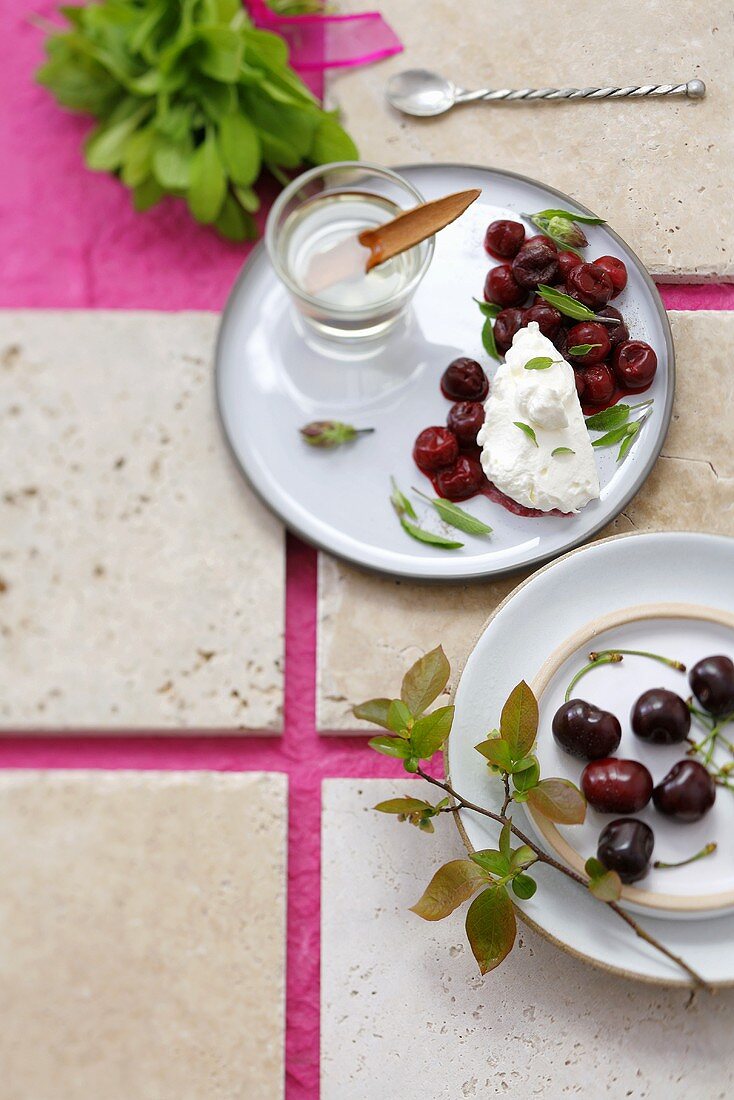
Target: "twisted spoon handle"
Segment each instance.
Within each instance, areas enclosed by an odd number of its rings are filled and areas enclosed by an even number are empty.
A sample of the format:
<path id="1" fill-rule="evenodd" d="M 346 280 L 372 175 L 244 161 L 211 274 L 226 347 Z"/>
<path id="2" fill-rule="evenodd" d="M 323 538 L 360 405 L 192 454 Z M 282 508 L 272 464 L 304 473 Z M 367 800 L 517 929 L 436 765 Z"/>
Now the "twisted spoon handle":
<path id="1" fill-rule="evenodd" d="M 666 84 L 620 87 L 604 87 L 549 89 L 521 89 L 517 90 L 505 89 L 485 89 L 472 92 L 461 92 L 456 97 L 456 103 L 466 103 L 478 101 L 525 101 L 544 100 L 548 101 L 569 100 L 592 100 L 653 97 L 679 95 L 700 99 L 705 95 L 705 84 L 699 80 L 693 80 L 680 84 Z"/>

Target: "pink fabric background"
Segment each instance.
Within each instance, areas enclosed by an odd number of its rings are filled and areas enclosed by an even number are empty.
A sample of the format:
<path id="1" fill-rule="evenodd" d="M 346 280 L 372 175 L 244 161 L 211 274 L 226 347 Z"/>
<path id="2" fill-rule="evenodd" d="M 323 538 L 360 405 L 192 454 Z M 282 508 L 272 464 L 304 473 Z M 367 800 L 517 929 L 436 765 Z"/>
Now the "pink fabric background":
<path id="1" fill-rule="evenodd" d="M 213 232 L 192 224 L 181 203 L 171 201 L 141 216 L 133 213 L 125 188 L 108 177 L 84 170 L 78 146 L 88 124 L 58 110 L 48 95 L 33 84 L 32 73 L 42 56 L 42 34 L 30 21 L 31 14 L 51 17 L 54 9 L 49 0 L 0 0 L 0 17 L 3 33 L 0 73 L 0 135 L 4 152 L 0 204 L 0 307 L 220 309 L 248 249 L 220 241 Z M 319 738 L 314 725 L 316 587 L 316 555 L 290 536 L 287 560 L 285 731 L 283 739 L 117 738 L 98 740 L 80 737 L 26 741 L 19 737 L 0 738 L 0 766 L 248 770 L 281 770 L 290 775 L 287 1025 L 287 1099 L 304 1100 L 318 1096 L 320 800 L 321 779 L 332 776 L 385 776 L 401 774 L 392 762 L 369 751 L 362 738 Z M 733 286 L 661 287 L 668 308 L 733 308 Z"/>

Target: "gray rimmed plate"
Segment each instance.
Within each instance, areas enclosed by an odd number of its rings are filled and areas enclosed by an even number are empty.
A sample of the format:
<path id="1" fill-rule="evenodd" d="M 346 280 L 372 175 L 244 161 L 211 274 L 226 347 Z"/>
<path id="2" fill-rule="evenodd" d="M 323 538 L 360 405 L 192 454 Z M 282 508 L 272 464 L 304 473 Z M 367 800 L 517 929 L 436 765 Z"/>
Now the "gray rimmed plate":
<path id="1" fill-rule="evenodd" d="M 492 169 L 450 164 L 398 168 L 430 200 L 461 189 L 481 187 L 482 195 L 460 220 L 437 235 L 435 256 L 404 321 L 386 340 L 351 349 L 346 344 L 317 341 L 302 328 L 262 246 L 253 253 L 234 286 L 222 318 L 216 354 L 217 401 L 224 430 L 237 461 L 253 489 L 286 525 L 311 543 L 358 566 L 389 574 L 425 580 L 462 581 L 506 574 L 545 562 L 587 541 L 621 512 L 648 477 L 661 449 L 671 416 L 674 390 L 674 353 L 669 323 L 655 285 L 637 257 L 608 226 L 588 226 L 589 257 L 610 253 L 626 261 L 629 285 L 615 302 L 625 315 L 632 337 L 647 340 L 658 354 L 658 373 L 645 398 L 654 398 L 651 415 L 623 463 L 616 463 L 616 447 L 597 452 L 602 495 L 574 517 L 519 518 L 481 496 L 462 505 L 494 528 L 490 538 L 447 532 L 429 507 L 410 494 L 423 525 L 464 542 L 464 549 L 448 551 L 414 541 L 401 528 L 389 502 L 391 475 L 407 493 L 413 485 L 430 494 L 431 485 L 416 468 L 411 455 L 414 438 L 423 427 L 444 423 L 450 404 L 440 395 L 439 378 L 450 360 L 464 354 L 480 361 L 491 378 L 496 364 L 487 357 L 481 342 L 482 317 L 471 297 L 480 297 L 489 263 L 483 248 L 484 229 L 491 220 L 558 206 L 589 214 L 587 209 L 556 190 L 521 176 Z M 375 432 L 333 452 L 307 448 L 297 430 L 309 420 L 339 418 Z"/>

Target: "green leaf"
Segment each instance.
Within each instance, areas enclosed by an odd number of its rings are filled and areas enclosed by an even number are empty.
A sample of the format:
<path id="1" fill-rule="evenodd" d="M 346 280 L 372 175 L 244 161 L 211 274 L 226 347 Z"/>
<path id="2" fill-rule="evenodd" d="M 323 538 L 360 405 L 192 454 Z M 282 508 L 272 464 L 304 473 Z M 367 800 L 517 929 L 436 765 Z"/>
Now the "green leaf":
<path id="1" fill-rule="evenodd" d="M 400 521 L 403 528 L 410 536 L 420 542 L 438 547 L 438 548 L 450 550 L 463 548 L 464 543 L 448 539 L 422 528 L 402 517 Z"/>
<path id="2" fill-rule="evenodd" d="M 410 747 L 407 742 L 399 737 L 390 737 L 381 735 L 370 739 L 368 743 L 369 747 L 382 754 L 387 756 L 404 759 L 408 759 L 410 755 Z"/>
<path id="3" fill-rule="evenodd" d="M 466 921 L 466 931 L 469 942 L 482 974 L 489 972 L 498 966 L 512 949 L 516 935 L 516 920 L 514 910 L 507 891 L 504 887 L 490 887 L 475 898 L 468 911 Z"/>
<path id="4" fill-rule="evenodd" d="M 596 225 L 601 225 L 606 224 L 605 220 L 593 216 L 589 216 L 561 209 L 550 209 L 539 212 L 535 216 L 549 219 L 555 217 L 563 218 L 583 224 Z"/>
<path id="5" fill-rule="evenodd" d="M 412 720 L 412 716 L 411 712 L 402 700 L 397 699 L 390 702 L 388 713 L 388 728 L 394 732 L 399 734 L 408 727 Z"/>
<path id="6" fill-rule="evenodd" d="M 485 301 L 474 298 L 472 299 L 477 305 L 484 316 L 492 319 L 496 318 L 503 308 L 495 303 Z"/>
<path id="7" fill-rule="evenodd" d="M 392 489 L 390 499 L 394 509 L 399 518 L 403 518 L 406 515 L 413 519 L 417 519 L 417 515 L 410 500 L 404 495 L 398 487 L 393 477 L 391 477 L 391 485 Z"/>
<path id="8" fill-rule="evenodd" d="M 625 439 L 622 440 L 618 453 L 616 462 L 620 462 L 625 458 L 630 449 L 639 430 L 639 427 L 634 431 L 630 430 Z M 630 424 L 630 429 L 633 427 Z"/>
<path id="9" fill-rule="evenodd" d="M 589 877 L 588 889 L 597 899 L 604 902 L 616 901 L 621 897 L 622 883 L 617 872 L 607 870 L 603 864 L 594 856 L 586 860 L 585 869 Z"/>
<path id="10" fill-rule="evenodd" d="M 541 356 L 530 359 L 525 365 L 524 370 L 542 370 L 549 369 L 555 361 L 549 357 Z"/>
<path id="11" fill-rule="evenodd" d="M 511 828 L 509 823 L 505 823 L 500 831 L 499 844 L 499 851 L 509 859 L 511 856 L 511 841 L 512 837 Z"/>
<path id="12" fill-rule="evenodd" d="M 516 792 L 525 793 L 537 786 L 540 778 L 540 767 L 537 759 L 533 757 L 530 765 L 519 772 L 513 769 L 513 786 Z"/>
<path id="13" fill-rule="evenodd" d="M 260 209 L 261 203 L 258 194 L 251 188 L 246 188 L 235 186 L 233 190 L 238 201 L 245 211 L 251 214 L 255 213 Z"/>
<path id="14" fill-rule="evenodd" d="M 487 316 L 483 326 L 481 336 L 484 349 L 490 357 L 498 361 L 501 358 L 496 345 L 491 317 Z"/>
<path id="15" fill-rule="evenodd" d="M 432 921 L 440 920 L 451 914 L 456 908 L 471 897 L 487 880 L 487 874 L 469 859 L 459 859 L 447 863 L 436 872 L 421 898 L 410 910 L 425 920 Z"/>
<path id="16" fill-rule="evenodd" d="M 511 865 L 511 869 L 525 868 L 537 861 L 537 854 L 527 845 L 522 845 L 515 850 L 512 854 Z"/>
<path id="17" fill-rule="evenodd" d="M 551 457 L 560 456 L 566 454 L 574 455 L 575 451 L 570 448 L 563 446 L 554 449 L 551 453 Z"/>
<path id="18" fill-rule="evenodd" d="M 512 761 L 509 744 L 506 741 L 500 738 L 495 739 L 489 739 L 475 746 L 476 751 L 480 753 L 491 764 L 506 772 L 512 771 Z"/>
<path id="19" fill-rule="evenodd" d="M 122 181 L 129 187 L 135 187 L 144 181 L 150 174 L 153 148 L 155 137 L 154 131 L 149 125 L 132 134 L 126 143 L 121 174 Z"/>
<path id="20" fill-rule="evenodd" d="M 639 429 L 635 426 L 634 422 L 612 430 L 600 437 L 592 441 L 592 446 L 596 448 L 611 446 L 627 438 L 630 434 L 634 435 Z"/>
<path id="21" fill-rule="evenodd" d="M 595 431 L 607 431 L 625 424 L 628 420 L 631 406 L 624 404 L 617 404 L 587 418 L 585 422 L 587 429 Z"/>
<path id="22" fill-rule="evenodd" d="M 153 172 L 160 185 L 169 190 L 184 190 L 188 188 L 191 180 L 191 170 L 193 158 L 193 146 L 189 140 L 176 142 L 164 136 L 159 138 L 153 154 Z"/>
<path id="23" fill-rule="evenodd" d="M 586 801 L 580 790 L 569 780 L 557 778 L 542 779 L 528 794 L 527 801 L 534 810 L 552 822 L 569 825 L 583 823 L 586 813 Z"/>
<path id="24" fill-rule="evenodd" d="M 537 889 L 537 883 L 530 876 L 523 874 L 518 874 L 513 879 L 511 884 L 513 891 L 517 897 L 523 900 L 527 900 L 533 896 Z"/>
<path id="25" fill-rule="evenodd" d="M 606 868 L 597 857 L 589 857 L 585 863 L 585 871 L 590 878 L 596 878 L 606 873 Z"/>
<path id="26" fill-rule="evenodd" d="M 418 495 L 430 503 L 444 522 L 468 534 L 478 535 L 488 535 L 492 533 L 492 528 L 452 502 L 441 498 L 431 498 L 418 490 L 414 490 Z"/>
<path id="27" fill-rule="evenodd" d="M 500 731 L 503 738 L 507 743 L 513 760 L 518 760 L 526 756 L 531 750 L 535 742 L 538 726 L 538 706 L 536 698 L 527 683 L 523 680 L 513 689 L 502 710 L 500 722 Z"/>
<path id="28" fill-rule="evenodd" d="M 523 422 L 513 422 L 515 426 L 522 430 L 525 435 L 530 439 L 534 446 L 538 447 L 538 444 L 535 432 L 531 426 Z"/>
<path id="29" fill-rule="evenodd" d="M 574 345 L 568 349 L 568 354 L 580 357 L 585 356 L 592 350 L 601 346 L 599 343 L 590 344 L 585 344 Z"/>
<path id="30" fill-rule="evenodd" d="M 417 717 L 423 714 L 426 710 L 445 690 L 450 674 L 450 665 L 442 647 L 438 646 L 418 659 L 405 674 L 401 688 L 401 698 L 412 714 Z"/>
<path id="31" fill-rule="evenodd" d="M 149 112 L 148 104 L 144 104 L 140 109 L 130 116 L 111 126 L 102 125 L 92 132 L 85 145 L 85 158 L 88 168 L 97 171 L 111 171 L 120 167 L 124 159 L 127 143 L 140 122 Z"/>
<path id="32" fill-rule="evenodd" d="M 309 160 L 317 164 L 322 164 L 334 161 L 352 161 L 358 159 L 358 150 L 354 142 L 333 116 L 327 115 L 322 118 L 315 132 L 312 145 L 308 155 Z"/>
<path id="33" fill-rule="evenodd" d="M 204 28 L 199 31 L 199 51 L 197 57 L 199 70 L 214 80 L 233 84 L 238 78 L 244 55 L 244 44 L 240 35 L 230 28 L 222 26 Z"/>
<path id="34" fill-rule="evenodd" d="M 439 708 L 416 721 L 413 727 L 410 740 L 413 751 L 421 760 L 428 760 L 441 749 L 451 730 L 454 713 L 453 704 L 445 707 Z"/>
<path id="35" fill-rule="evenodd" d="M 404 814 L 406 815 L 417 812 L 421 812 L 427 808 L 433 809 L 430 803 L 419 799 L 408 797 L 398 797 L 378 803 L 374 808 L 377 811 L 388 814 Z"/>
<path id="36" fill-rule="evenodd" d="M 143 212 L 149 209 L 155 205 L 163 198 L 165 191 L 153 177 L 149 177 L 133 188 L 133 203 L 134 209 L 138 212 Z"/>
<path id="37" fill-rule="evenodd" d="M 190 182 L 187 198 L 189 207 L 196 220 L 203 223 L 210 223 L 216 220 L 224 201 L 226 190 L 226 179 L 217 149 L 216 142 L 212 132 L 208 131 L 203 143 L 194 151 L 191 161 Z"/>
<path id="38" fill-rule="evenodd" d="M 364 721 L 389 729 L 388 718 L 388 713 L 391 702 L 388 698 L 375 698 L 354 706 L 352 710 L 353 715 L 358 719 Z"/>
<path id="39" fill-rule="evenodd" d="M 477 865 L 494 875 L 501 877 L 510 873 L 510 860 L 498 850 L 487 849 L 473 853 L 470 857 Z"/>
<path id="40" fill-rule="evenodd" d="M 563 314 L 577 320 L 591 320 L 596 316 L 592 311 L 572 297 L 547 285 L 540 284 L 537 289 L 537 294 Z"/>
<path id="41" fill-rule="evenodd" d="M 248 188 L 258 177 L 261 165 L 260 142 L 255 128 L 248 118 L 240 114 L 228 114 L 221 117 L 219 121 L 218 137 L 220 154 L 226 171 L 235 183 Z"/>

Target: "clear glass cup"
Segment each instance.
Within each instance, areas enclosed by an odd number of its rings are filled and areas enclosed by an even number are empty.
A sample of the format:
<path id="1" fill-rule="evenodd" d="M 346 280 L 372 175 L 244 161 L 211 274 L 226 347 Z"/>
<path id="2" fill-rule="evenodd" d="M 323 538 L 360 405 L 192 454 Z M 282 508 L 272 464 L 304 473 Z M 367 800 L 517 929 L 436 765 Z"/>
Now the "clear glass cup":
<path id="1" fill-rule="evenodd" d="M 426 201 L 413 185 L 393 171 L 363 162 L 339 162 L 313 168 L 292 181 L 274 203 L 266 223 L 265 240 L 271 262 L 304 320 L 320 334 L 335 338 L 360 339 L 382 335 L 398 320 L 408 304 L 430 264 L 434 248 L 433 237 L 364 274 L 364 263 L 354 264 L 354 256 L 349 258 L 347 241 L 354 240 L 363 229 L 373 228 Z M 368 252 L 356 245 L 362 253 L 365 260 Z"/>

